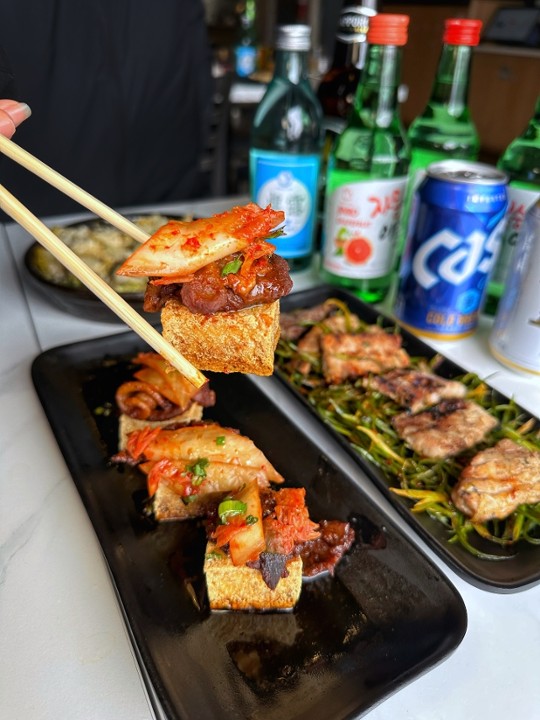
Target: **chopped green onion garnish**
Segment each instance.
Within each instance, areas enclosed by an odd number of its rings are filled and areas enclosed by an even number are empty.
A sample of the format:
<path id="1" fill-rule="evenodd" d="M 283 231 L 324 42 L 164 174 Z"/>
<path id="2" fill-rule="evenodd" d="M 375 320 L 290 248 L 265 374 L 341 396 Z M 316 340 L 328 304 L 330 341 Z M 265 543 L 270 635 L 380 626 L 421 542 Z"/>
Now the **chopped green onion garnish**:
<path id="1" fill-rule="evenodd" d="M 207 465 L 208 467 L 209 461 L 207 458 L 199 458 L 192 464 L 186 466 L 186 470 L 194 476 L 192 483 L 194 485 L 200 485 L 207 475 L 206 470 Z"/>
<path id="2" fill-rule="evenodd" d="M 231 274 L 237 273 L 240 269 L 242 265 L 243 261 L 241 257 L 239 257 L 233 260 L 232 260 L 225 264 L 221 271 L 221 275 L 224 276 Z"/>
<path id="3" fill-rule="evenodd" d="M 223 436 L 217 436 L 215 441 L 216 443 L 216 445 L 220 446 L 224 445 L 226 440 L 225 436 L 221 435 Z"/>
<path id="4" fill-rule="evenodd" d="M 245 514 L 247 510 L 247 504 L 239 500 L 227 499 L 221 502 L 218 507 L 218 514 L 222 524 L 226 524 L 229 517 Z"/>

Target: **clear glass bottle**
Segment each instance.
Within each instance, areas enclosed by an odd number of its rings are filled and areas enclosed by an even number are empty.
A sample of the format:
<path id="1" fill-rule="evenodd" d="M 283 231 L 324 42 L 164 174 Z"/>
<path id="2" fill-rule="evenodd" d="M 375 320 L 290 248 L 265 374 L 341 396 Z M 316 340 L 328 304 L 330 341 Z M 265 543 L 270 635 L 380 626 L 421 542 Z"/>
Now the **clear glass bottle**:
<path id="1" fill-rule="evenodd" d="M 371 19 L 368 34 L 368 54 L 366 64 L 356 92 L 354 104 L 346 126 L 329 157 L 326 192 L 321 275 L 327 282 L 348 288 L 366 302 L 378 302 L 386 297 L 396 270 L 398 229 L 410 158 L 409 144 L 399 115 L 398 90 L 400 80 L 402 47 L 407 41 L 408 16 L 381 13 Z"/>
<path id="2" fill-rule="evenodd" d="M 446 159 L 458 159 L 477 160 L 480 146 L 477 129 L 471 117 L 468 100 L 473 48 L 479 44 L 482 21 L 475 19 L 450 18 L 445 21 L 442 48 L 430 97 L 425 109 L 410 125 L 408 135 L 411 146 L 411 162 L 409 172 L 409 180 L 402 218 L 401 235 L 401 245 L 405 241 L 413 193 L 420 183 L 424 176 L 423 170 L 431 163 Z"/>
<path id="3" fill-rule="evenodd" d="M 536 103 L 534 113 L 523 133 L 511 142 L 499 160 L 497 166 L 509 175 L 508 196 L 509 201 L 498 259 L 488 285 L 488 294 L 484 310 L 489 314 L 494 314 L 504 290 L 506 277 L 517 238 L 526 212 L 540 197 L 540 95 Z"/>
<path id="4" fill-rule="evenodd" d="M 275 241 L 278 253 L 287 260 L 292 271 L 305 269 L 310 265 L 313 254 L 314 235 L 317 213 L 317 194 L 319 178 L 322 135 L 321 125 L 322 111 L 308 78 L 308 58 L 311 45 L 311 28 L 305 25 L 286 25 L 277 28 L 275 67 L 274 75 L 254 117 L 250 149 L 250 179 L 252 200 L 261 206 L 269 205 L 285 212 L 285 235 Z"/>

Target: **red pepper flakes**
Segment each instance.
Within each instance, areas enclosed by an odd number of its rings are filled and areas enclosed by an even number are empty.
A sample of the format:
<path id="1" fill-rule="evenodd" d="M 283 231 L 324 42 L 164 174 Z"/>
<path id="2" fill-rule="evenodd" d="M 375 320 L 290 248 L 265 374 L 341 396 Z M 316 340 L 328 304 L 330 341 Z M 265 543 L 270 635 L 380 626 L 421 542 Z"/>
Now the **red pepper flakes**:
<path id="1" fill-rule="evenodd" d="M 200 241 L 194 236 L 187 238 L 185 242 L 182 245 L 182 247 L 195 251 L 199 249 L 201 245 Z"/>

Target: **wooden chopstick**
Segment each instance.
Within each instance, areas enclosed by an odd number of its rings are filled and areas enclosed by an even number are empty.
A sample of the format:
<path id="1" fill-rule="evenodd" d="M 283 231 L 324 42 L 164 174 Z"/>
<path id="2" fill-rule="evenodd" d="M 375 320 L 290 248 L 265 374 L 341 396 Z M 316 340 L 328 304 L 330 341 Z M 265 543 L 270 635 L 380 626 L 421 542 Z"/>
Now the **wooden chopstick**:
<path id="1" fill-rule="evenodd" d="M 123 216 L 69 180 L 6 137 L 0 134 L 0 152 L 19 164 L 73 199 L 124 233 L 141 243 L 146 241 L 149 237 L 147 233 Z"/>
<path id="2" fill-rule="evenodd" d="M 153 327 L 78 256 L 4 187 L 0 184 L 0 207 L 26 230 L 135 332 L 169 362 L 197 388 L 201 387 L 206 381 L 206 377 L 182 355 Z"/>

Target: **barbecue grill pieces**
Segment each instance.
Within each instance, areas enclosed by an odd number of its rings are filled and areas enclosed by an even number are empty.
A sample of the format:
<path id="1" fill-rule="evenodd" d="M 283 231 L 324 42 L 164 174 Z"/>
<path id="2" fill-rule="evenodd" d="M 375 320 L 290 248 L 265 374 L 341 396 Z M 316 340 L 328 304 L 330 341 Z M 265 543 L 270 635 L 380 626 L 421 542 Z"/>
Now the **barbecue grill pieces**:
<path id="1" fill-rule="evenodd" d="M 281 315 L 282 339 L 294 343 L 294 350 L 287 367 L 306 388 L 328 387 L 331 396 L 332 388 L 351 386 L 388 398 L 403 410 L 385 410 L 384 420 L 389 422 L 399 437 L 421 462 L 442 461 L 455 459 L 463 468 L 451 493 L 451 499 L 457 509 L 476 523 L 484 523 L 494 519 L 505 519 L 521 505 L 540 502 L 540 452 L 504 438 L 493 447 L 483 448 L 486 443 L 493 444 L 492 434 L 499 426 L 498 420 L 471 397 L 467 398 L 467 388 L 463 383 L 439 376 L 419 363 L 418 368 L 401 345 L 401 335 L 393 329 L 363 323 L 339 301 L 330 300 L 308 309 L 299 309 Z"/>

